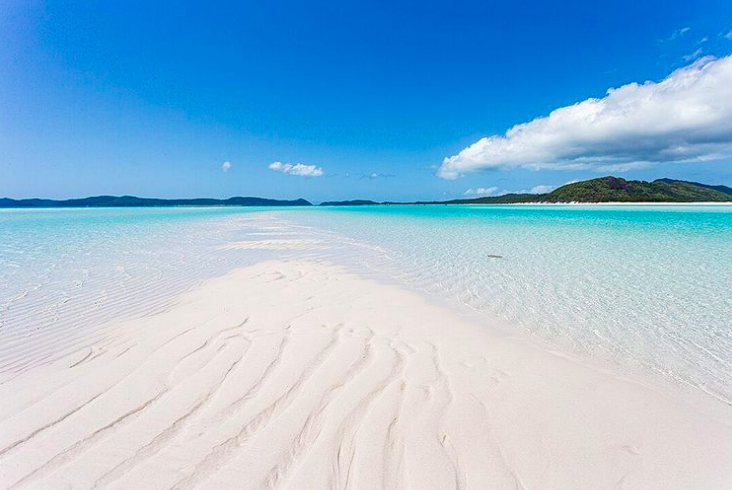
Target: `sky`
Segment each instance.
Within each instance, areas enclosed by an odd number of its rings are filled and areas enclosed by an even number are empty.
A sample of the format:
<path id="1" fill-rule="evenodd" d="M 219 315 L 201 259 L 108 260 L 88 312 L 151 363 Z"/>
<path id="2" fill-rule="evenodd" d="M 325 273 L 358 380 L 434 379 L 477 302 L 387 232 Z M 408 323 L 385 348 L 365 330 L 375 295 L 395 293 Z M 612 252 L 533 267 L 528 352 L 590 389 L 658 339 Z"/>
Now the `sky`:
<path id="1" fill-rule="evenodd" d="M 239 195 L 319 201 L 361 198 L 379 200 L 443 199 L 515 192 L 544 192 L 569 182 L 610 175 L 647 180 L 668 177 L 732 186 L 732 3 L 727 0 L 603 1 L 415 1 L 119 2 L 4 0 L 0 2 L 0 196 L 62 198 L 106 194 L 157 197 L 226 197 Z"/>

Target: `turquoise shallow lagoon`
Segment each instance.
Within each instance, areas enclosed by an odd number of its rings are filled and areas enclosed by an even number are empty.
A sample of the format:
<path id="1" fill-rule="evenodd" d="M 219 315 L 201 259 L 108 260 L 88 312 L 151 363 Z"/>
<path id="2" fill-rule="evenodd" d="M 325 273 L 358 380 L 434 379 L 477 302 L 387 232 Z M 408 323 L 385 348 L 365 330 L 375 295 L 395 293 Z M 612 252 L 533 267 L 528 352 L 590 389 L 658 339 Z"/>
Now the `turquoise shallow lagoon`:
<path id="1" fill-rule="evenodd" d="M 623 206 L 613 207 L 557 206 L 395 206 L 377 207 L 287 209 L 265 208 L 215 208 L 16 210 L 0 211 L 0 367 L 12 370 L 39 359 L 18 359 L 12 353 L 17 346 L 53 337 L 60 347 L 105 321 L 149 313 L 165 307 L 175 295 L 205 279 L 277 254 L 322 258 L 382 273 L 410 286 L 436 294 L 491 318 L 500 318 L 509 328 L 549 346 L 583 357 L 607 359 L 631 370 L 641 369 L 692 386 L 728 402 L 732 399 L 732 208 L 719 206 Z M 227 243 L 266 240 L 311 240 L 316 246 L 285 250 L 251 248 L 220 250 Z"/>

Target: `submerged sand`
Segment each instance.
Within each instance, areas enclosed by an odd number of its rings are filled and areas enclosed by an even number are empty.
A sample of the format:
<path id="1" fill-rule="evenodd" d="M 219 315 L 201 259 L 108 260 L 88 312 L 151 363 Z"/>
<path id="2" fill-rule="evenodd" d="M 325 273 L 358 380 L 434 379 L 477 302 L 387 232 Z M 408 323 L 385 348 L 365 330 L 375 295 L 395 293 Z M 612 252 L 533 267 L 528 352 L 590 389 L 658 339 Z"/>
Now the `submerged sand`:
<path id="1" fill-rule="evenodd" d="M 535 348 L 519 339 L 502 336 L 450 310 L 433 305 L 414 293 L 366 279 L 330 264 L 301 260 L 265 262 L 210 281 L 182 297 L 165 313 L 104 328 L 81 342 L 80 347 L 52 362 L 0 380 L 0 488 L 245 488 L 337 489 L 638 488 L 732 488 L 732 413 L 725 406 L 706 411 L 644 386 Z"/>

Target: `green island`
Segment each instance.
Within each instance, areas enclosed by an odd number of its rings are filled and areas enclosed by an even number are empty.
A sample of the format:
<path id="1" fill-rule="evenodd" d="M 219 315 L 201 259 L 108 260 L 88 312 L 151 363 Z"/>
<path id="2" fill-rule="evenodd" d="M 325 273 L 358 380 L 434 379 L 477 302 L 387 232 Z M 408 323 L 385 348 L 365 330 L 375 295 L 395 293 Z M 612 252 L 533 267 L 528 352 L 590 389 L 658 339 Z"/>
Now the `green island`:
<path id="1" fill-rule="evenodd" d="M 281 200 L 252 197 L 234 197 L 226 199 L 201 198 L 185 199 L 171 199 L 143 198 L 132 196 L 94 196 L 85 198 L 62 200 L 40 199 L 18 199 L 0 198 L 0 208 L 64 208 L 87 207 L 160 207 L 183 206 L 313 206 L 310 202 L 303 199 L 291 200 Z"/>
<path id="2" fill-rule="evenodd" d="M 732 202 L 732 188 L 721 185 L 716 186 L 692 182 L 669 179 L 660 179 L 650 182 L 624 179 L 610 176 L 567 184 L 545 194 L 519 194 L 511 193 L 498 196 L 491 196 L 443 201 L 420 201 L 411 203 L 360 201 L 339 201 L 323 202 L 322 206 L 422 204 L 506 204 L 529 203 L 602 203 L 613 202 L 628 203 L 632 202 L 653 203 Z"/>
<path id="3" fill-rule="evenodd" d="M 732 188 L 721 185 L 713 185 L 669 179 L 660 179 L 650 182 L 624 179 L 610 176 L 567 184 L 545 194 L 523 194 L 509 193 L 504 195 L 442 201 L 388 202 L 379 202 L 368 200 L 326 201 L 319 206 L 404 205 L 409 204 L 429 205 L 462 204 L 508 204 L 531 203 L 602 203 L 611 202 L 628 203 L 632 202 L 653 203 L 732 202 Z M 84 207 L 159 207 L 182 206 L 312 206 L 312 203 L 304 199 L 282 200 L 253 197 L 234 197 L 226 199 L 201 198 L 179 199 L 142 198 L 133 196 L 95 196 L 85 198 L 61 200 L 43 199 L 20 199 L 0 198 L 0 208 L 61 208 Z"/>

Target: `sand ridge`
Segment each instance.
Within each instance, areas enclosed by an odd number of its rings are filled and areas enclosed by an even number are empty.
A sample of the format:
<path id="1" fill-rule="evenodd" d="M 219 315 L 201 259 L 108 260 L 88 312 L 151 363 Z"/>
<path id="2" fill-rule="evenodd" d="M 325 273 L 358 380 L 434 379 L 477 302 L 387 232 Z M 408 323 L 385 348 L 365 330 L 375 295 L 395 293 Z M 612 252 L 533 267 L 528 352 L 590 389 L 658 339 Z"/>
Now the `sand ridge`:
<path id="1" fill-rule="evenodd" d="M 234 271 L 183 295 L 168 312 L 110 327 L 92 343 L 52 363 L 41 364 L 15 377 L 0 378 L 0 488 L 161 488 L 332 489 L 635 488 L 719 488 L 732 486 L 732 417 L 704 417 L 687 406 L 651 390 L 539 350 L 520 340 L 498 336 L 450 311 L 431 305 L 415 293 L 359 277 L 337 266 L 312 260 L 270 261 Z"/>

